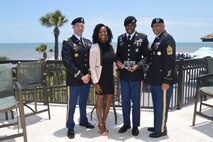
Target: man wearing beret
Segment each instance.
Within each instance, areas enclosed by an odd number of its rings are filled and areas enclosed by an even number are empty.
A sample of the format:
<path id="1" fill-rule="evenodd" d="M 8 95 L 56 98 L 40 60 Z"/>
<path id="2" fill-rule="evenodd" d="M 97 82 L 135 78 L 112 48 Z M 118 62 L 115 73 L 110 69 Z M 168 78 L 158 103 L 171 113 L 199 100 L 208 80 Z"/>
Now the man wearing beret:
<path id="1" fill-rule="evenodd" d="M 153 132 L 148 137 L 155 138 L 167 135 L 167 129 L 166 124 L 167 120 L 168 112 L 171 96 L 173 92 L 173 84 L 177 83 L 177 74 L 175 65 L 176 57 L 176 46 L 175 41 L 172 36 L 165 31 L 165 29 L 164 20 L 160 18 L 155 18 L 154 20 L 153 18 L 151 25 L 153 32 L 156 36 L 152 44 L 151 49 L 151 56 L 150 60 L 151 62 L 144 82 L 151 85 L 151 90 L 153 103 L 154 115 L 154 127 L 149 127 L 147 130 Z"/>
<path id="2" fill-rule="evenodd" d="M 144 78 L 143 65 L 143 60 L 142 56 L 146 57 L 147 56 L 148 56 L 150 52 L 148 48 L 148 40 L 146 35 L 142 33 L 139 33 L 135 30 L 137 21 L 135 17 L 131 16 L 128 16 L 124 21 L 124 25 L 126 32 L 118 37 L 117 46 L 117 50 L 116 54 L 117 58 L 117 65 L 119 69 L 120 73 L 121 94 L 122 102 L 123 124 L 124 125 L 120 128 L 119 133 L 123 133 L 127 131 L 127 130 L 131 128 L 130 114 L 131 110 L 131 102 L 132 104 L 132 135 L 136 137 L 139 133 L 138 127 L 140 126 L 140 101 L 142 85 L 142 82 Z"/>
<path id="3" fill-rule="evenodd" d="M 74 114 L 78 97 L 79 97 L 80 120 L 81 121 L 79 125 L 88 128 L 94 128 L 94 126 L 88 122 L 88 120 L 86 114 L 86 108 L 90 87 L 90 81 L 89 60 L 89 53 L 91 45 L 91 41 L 87 39 L 82 37 L 82 36 L 84 29 L 84 19 L 81 17 L 79 17 L 75 19 L 71 23 L 74 33 L 71 37 L 66 40 L 63 41 L 62 50 L 62 57 L 63 63 L 66 69 L 66 83 L 68 87 L 67 90 L 68 90 L 67 103 L 67 118 L 66 127 L 68 128 L 67 137 L 71 139 L 75 137 L 74 128 L 75 125 L 74 120 Z"/>

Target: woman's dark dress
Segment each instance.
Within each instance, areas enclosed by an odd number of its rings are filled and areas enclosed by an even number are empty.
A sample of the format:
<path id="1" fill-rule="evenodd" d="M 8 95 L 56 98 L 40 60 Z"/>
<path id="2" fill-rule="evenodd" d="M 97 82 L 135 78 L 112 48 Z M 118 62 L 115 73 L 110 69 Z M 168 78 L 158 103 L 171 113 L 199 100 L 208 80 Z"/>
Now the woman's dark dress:
<path id="1" fill-rule="evenodd" d="M 106 43 L 99 43 L 100 50 L 101 54 L 101 60 L 102 70 L 100 79 L 98 83 L 100 86 L 102 90 L 103 91 L 99 94 L 97 95 L 114 94 L 114 85 L 113 68 L 113 62 L 115 61 L 115 57 L 116 57 L 113 49 L 111 45 Z"/>

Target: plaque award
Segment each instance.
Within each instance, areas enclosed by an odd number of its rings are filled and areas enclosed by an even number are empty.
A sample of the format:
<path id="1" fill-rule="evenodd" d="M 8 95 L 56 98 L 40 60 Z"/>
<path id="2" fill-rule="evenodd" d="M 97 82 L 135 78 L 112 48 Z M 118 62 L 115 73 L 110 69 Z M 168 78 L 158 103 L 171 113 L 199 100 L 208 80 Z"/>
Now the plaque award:
<path id="1" fill-rule="evenodd" d="M 127 68 L 133 68 L 135 65 L 135 61 L 124 61 L 124 67 Z"/>

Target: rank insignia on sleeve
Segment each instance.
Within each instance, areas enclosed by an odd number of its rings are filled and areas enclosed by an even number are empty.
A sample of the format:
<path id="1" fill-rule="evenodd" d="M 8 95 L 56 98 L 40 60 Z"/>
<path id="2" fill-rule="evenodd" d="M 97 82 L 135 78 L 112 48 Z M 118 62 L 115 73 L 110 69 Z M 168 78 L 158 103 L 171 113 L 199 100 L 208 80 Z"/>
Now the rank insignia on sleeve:
<path id="1" fill-rule="evenodd" d="M 168 44 L 167 51 L 167 55 L 172 55 L 173 54 L 173 50 L 171 46 L 169 45 Z"/>

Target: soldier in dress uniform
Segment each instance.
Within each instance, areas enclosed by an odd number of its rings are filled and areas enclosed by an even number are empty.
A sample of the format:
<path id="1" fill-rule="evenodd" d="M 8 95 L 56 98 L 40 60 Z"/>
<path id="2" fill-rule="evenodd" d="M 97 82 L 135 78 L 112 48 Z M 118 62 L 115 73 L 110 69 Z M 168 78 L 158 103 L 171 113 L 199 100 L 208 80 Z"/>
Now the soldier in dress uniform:
<path id="1" fill-rule="evenodd" d="M 81 17 L 77 17 L 79 18 L 74 19 L 71 24 L 73 27 L 74 33 L 71 37 L 66 40 L 63 41 L 62 50 L 62 59 L 66 69 L 66 83 L 68 87 L 67 106 L 67 121 L 66 126 L 68 129 L 67 137 L 71 139 L 75 137 L 74 128 L 75 124 L 73 118 L 74 120 L 74 114 L 78 97 L 79 97 L 80 120 L 80 126 L 84 126 L 87 128 L 94 128 L 94 126 L 88 122 L 88 120 L 86 114 L 86 108 L 90 87 L 90 81 L 89 60 L 89 53 L 91 45 L 91 41 L 87 39 L 82 37 L 82 34 L 84 30 L 84 19 Z"/>
<path id="2" fill-rule="evenodd" d="M 130 114 L 131 110 L 131 103 L 133 104 L 132 107 L 132 135 L 137 136 L 139 133 L 138 127 L 140 126 L 140 101 L 142 85 L 142 82 L 144 78 L 143 65 L 143 61 L 142 56 L 145 56 L 144 57 L 148 56 L 150 52 L 148 48 L 148 40 L 146 35 L 142 33 L 139 33 L 135 30 L 136 26 L 136 18 L 132 16 L 128 16 L 124 21 L 124 24 L 126 32 L 118 37 L 117 46 L 117 53 L 116 51 L 117 60 L 116 62 L 120 72 L 121 95 L 122 101 L 123 124 L 124 125 L 120 128 L 119 133 L 123 133 L 127 131 L 127 129 L 131 128 Z"/>
<path id="3" fill-rule="evenodd" d="M 151 90 L 153 103 L 154 113 L 154 127 L 149 127 L 147 130 L 153 132 L 148 136 L 154 138 L 155 138 L 167 135 L 167 130 L 166 125 L 169 105 L 170 103 L 171 96 L 173 92 L 173 84 L 177 83 L 177 74 L 175 66 L 176 56 L 176 46 L 175 41 L 172 36 L 165 31 L 165 29 L 164 20 L 160 18 L 155 18 L 154 20 L 153 18 L 151 25 L 153 32 L 156 36 L 152 44 L 151 49 L 151 56 L 150 60 L 151 62 L 144 82 L 151 85 Z"/>

